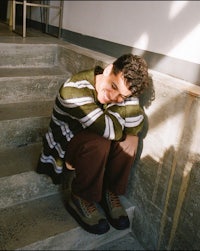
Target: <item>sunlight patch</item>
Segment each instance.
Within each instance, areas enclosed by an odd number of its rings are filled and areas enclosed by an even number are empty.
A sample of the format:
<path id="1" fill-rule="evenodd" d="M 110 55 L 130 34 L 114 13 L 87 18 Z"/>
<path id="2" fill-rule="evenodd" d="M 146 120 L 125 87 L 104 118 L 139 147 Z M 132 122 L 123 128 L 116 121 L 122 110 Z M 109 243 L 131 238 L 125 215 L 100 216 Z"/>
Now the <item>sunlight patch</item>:
<path id="1" fill-rule="evenodd" d="M 179 15 L 179 14 L 188 3 L 190 1 L 172 1 L 171 8 L 169 14 L 169 19 L 172 20 Z"/>

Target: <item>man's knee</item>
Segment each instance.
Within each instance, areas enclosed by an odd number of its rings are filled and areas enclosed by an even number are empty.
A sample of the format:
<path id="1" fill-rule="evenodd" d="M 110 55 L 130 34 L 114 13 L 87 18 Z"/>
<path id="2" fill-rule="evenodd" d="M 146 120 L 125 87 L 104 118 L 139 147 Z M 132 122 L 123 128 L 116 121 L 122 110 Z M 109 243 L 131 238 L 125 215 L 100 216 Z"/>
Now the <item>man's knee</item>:
<path id="1" fill-rule="evenodd" d="M 109 152 L 111 141 L 106 139 L 99 135 L 91 132 L 88 132 L 87 130 L 79 133 L 72 138 L 67 147 L 66 156 L 66 160 L 68 160 L 68 163 L 77 156 L 80 158 L 82 157 L 86 157 L 91 155 L 94 159 L 95 155 L 96 157 L 105 156 L 106 153 Z"/>
<path id="2" fill-rule="evenodd" d="M 89 153 L 90 152 L 98 154 L 104 154 L 105 152 L 109 152 L 111 141 L 106 139 L 103 137 L 97 134 L 90 132 L 86 132 L 88 133 L 84 133 L 81 137 L 83 137 L 84 138 L 80 141 L 79 142 L 79 147 L 81 148 L 81 152 L 85 152 L 85 151 Z"/>

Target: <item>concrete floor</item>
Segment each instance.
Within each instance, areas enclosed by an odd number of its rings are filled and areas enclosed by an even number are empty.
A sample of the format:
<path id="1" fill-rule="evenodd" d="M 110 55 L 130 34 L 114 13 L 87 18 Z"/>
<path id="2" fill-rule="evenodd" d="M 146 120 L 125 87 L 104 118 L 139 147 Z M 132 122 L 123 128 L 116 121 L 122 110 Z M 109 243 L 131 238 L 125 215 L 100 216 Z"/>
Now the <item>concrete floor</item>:
<path id="1" fill-rule="evenodd" d="M 42 31 L 31 28 L 27 28 L 27 34 L 26 38 L 23 38 L 22 35 L 22 29 L 20 29 L 20 26 L 17 30 L 16 28 L 17 32 L 12 31 L 12 27 L 11 27 L 6 23 L 0 22 L 0 43 L 59 43 L 63 40 L 60 40 L 54 36 L 52 36 L 43 32 Z"/>
<path id="2" fill-rule="evenodd" d="M 7 36 L 11 37 L 22 38 L 22 27 L 16 27 L 16 32 L 14 32 L 12 31 L 12 27 L 8 25 L 8 24 L 4 22 L 0 22 L 0 40 L 1 42 L 1 37 L 9 37 Z M 27 28 L 27 37 L 41 37 L 39 36 L 47 37 L 45 36 L 51 37 L 50 35 L 46 34 L 41 31 L 30 28 Z"/>

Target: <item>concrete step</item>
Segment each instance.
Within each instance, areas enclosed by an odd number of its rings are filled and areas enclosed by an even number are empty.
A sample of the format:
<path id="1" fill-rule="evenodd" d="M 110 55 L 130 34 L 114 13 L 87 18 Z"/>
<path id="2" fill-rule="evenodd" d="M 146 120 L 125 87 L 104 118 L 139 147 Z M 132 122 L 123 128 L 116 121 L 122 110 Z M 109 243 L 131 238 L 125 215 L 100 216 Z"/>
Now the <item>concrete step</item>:
<path id="1" fill-rule="evenodd" d="M 57 50 L 58 52 L 58 46 L 55 44 L 48 44 L 48 46 L 44 44 L 27 44 L 1 43 L 0 58 L 1 58 L 0 63 L 0 67 L 18 67 L 16 68 L 22 67 L 26 67 L 24 68 L 31 67 L 47 67 L 55 65 L 58 65 L 58 56 Z"/>
<path id="2" fill-rule="evenodd" d="M 19 147 L 19 146 L 37 142 L 40 142 L 46 131 L 48 126 L 53 105 L 53 101 L 52 100 L 46 101 L 26 102 L 20 103 L 0 104 L 0 115 L 1 113 L 0 122 L 0 128 L 1 132 L 0 137 L 0 148 L 3 147 L 3 148 L 13 146 Z"/>
<path id="3" fill-rule="evenodd" d="M 32 200 L 50 195 L 58 193 L 59 189 L 59 186 L 53 184 L 51 178 L 46 175 L 37 174 L 35 171 L 29 171 L 27 172 L 26 172 L 10 176 L 8 176 L 0 178 L 0 195 L 1 193 L 0 202 L 0 209 L 1 209 L 14 206 L 18 204 L 24 203 L 28 201 L 32 201 Z"/>
<path id="4" fill-rule="evenodd" d="M 111 230 L 103 236 L 98 236 L 85 232 L 68 213 L 65 209 L 64 203 L 65 199 L 68 195 L 68 192 L 62 190 L 61 186 L 52 184 L 51 179 L 45 175 L 40 175 L 33 171 L 26 171 L 28 172 L 19 173 L 15 175 L 0 178 L 0 232 L 3 232 L 0 236 L 0 250 L 11 250 L 15 249 L 26 250 L 87 250 L 96 248 L 103 244 L 113 241 L 115 239 L 119 239 L 131 232 L 131 228 L 127 230 L 121 231 L 116 230 L 111 227 Z M 128 213 L 132 223 L 133 212 L 134 208 L 126 198 L 122 196 L 120 198 Z M 36 146 L 27 146 L 39 149 L 41 147 L 34 145 Z M 23 152 L 27 151 L 23 148 Z"/>
<path id="5" fill-rule="evenodd" d="M 45 240 L 51 237 L 55 237 L 60 234 L 69 231 L 69 230 L 78 226 L 75 221 L 71 218 L 65 209 L 64 205 L 61 199 L 59 194 L 55 194 L 50 196 L 42 198 L 37 199 L 13 206 L 4 208 L 0 210 L 0 224 L 1 228 L 0 243 L 0 250 L 14 250 L 36 242 Z"/>
<path id="6" fill-rule="evenodd" d="M 15 78 L 22 77 L 30 77 L 44 76 L 46 77 L 51 76 L 55 76 L 64 75 L 65 73 L 65 72 L 60 66 L 56 65 L 55 66 L 53 65 L 54 66 L 44 67 L 20 67 L 1 67 L 0 70 L 0 78 L 8 78 L 9 81 L 11 79 L 9 78 L 17 77 Z"/>
<path id="7" fill-rule="evenodd" d="M 72 217 L 68 213 L 65 208 L 65 202 L 60 194 L 55 194 L 50 196 L 41 199 L 41 198 L 21 204 L 6 208 L 0 210 L 0 227 L 1 225 L 0 246 L 1 250 L 43 250 L 93 250 L 103 244 L 126 236 L 131 230 L 129 229 L 121 231 L 111 228 L 106 234 L 100 235 L 91 234 L 82 229 Z M 123 202 L 126 208 L 128 215 L 132 220 L 134 207 L 130 206 L 130 204 L 126 204 Z"/>
<path id="8" fill-rule="evenodd" d="M 45 100 L 54 99 L 62 83 L 64 83 L 70 76 L 69 72 L 65 71 L 59 66 L 51 66 L 53 67 L 39 68 L 0 68 L 0 90 L 1 88 L 0 97 L 0 104 L 21 102 L 30 101 Z"/>
<path id="9" fill-rule="evenodd" d="M 0 166 L 0 178 L 17 174 L 30 171 L 34 171 L 36 168 L 38 160 L 42 148 L 42 144 L 40 141 L 39 143 L 29 144 L 30 145 L 25 145 L 18 147 L 14 147 L 1 148 L 0 151 L 0 161 L 1 159 Z"/>
<path id="10" fill-rule="evenodd" d="M 0 95 L 0 160 L 1 158 L 0 170 L 0 250 L 7 250 L 94 250 L 100 247 L 104 248 L 117 240 L 126 240 L 131 232 L 131 228 L 123 231 L 116 230 L 111 227 L 109 232 L 100 236 L 88 233 L 82 229 L 66 210 L 65 205 L 66 198 L 69 194 L 69 190 L 63 190 L 61 186 L 54 185 L 48 176 L 36 174 L 35 170 L 42 145 L 41 141 L 48 127 L 54 99 L 61 84 L 71 75 L 68 71 L 70 68 L 73 72 L 77 67 L 74 57 L 70 58 L 70 52 L 66 51 L 55 44 L 17 44 L 1 43 L 0 58 L 0 86 L 1 90 Z M 122 202 L 125 206 L 131 222 L 132 222 L 134 208 L 125 197 L 121 197 Z M 66 70 L 68 62 L 70 60 L 69 69 Z"/>
<path id="11" fill-rule="evenodd" d="M 26 118 L 32 118 L 37 117 L 50 116 L 53 106 L 53 104 L 54 100 L 47 100 L 49 101 L 45 101 L 25 102 L 17 103 L 1 104 L 0 107 L 0 111 L 1 115 L 0 120 L 1 122 L 7 120 L 14 120 Z"/>
<path id="12" fill-rule="evenodd" d="M 131 233 L 128 233 L 124 236 L 113 241 L 111 241 L 98 247 L 92 250 L 101 250 L 101 251 L 105 250 L 109 251 L 107 250 L 130 250 L 128 251 L 134 250 L 136 251 L 141 250 L 145 250 L 142 246 L 138 241 L 134 234 L 134 233 L 129 232 Z"/>

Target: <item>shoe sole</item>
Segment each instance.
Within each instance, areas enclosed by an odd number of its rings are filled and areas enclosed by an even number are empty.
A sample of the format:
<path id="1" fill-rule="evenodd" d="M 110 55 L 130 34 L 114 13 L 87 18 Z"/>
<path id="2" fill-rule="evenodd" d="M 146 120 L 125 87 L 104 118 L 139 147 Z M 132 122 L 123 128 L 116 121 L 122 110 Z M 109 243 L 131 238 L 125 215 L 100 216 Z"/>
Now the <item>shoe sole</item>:
<path id="1" fill-rule="evenodd" d="M 100 204 L 104 211 L 106 215 L 107 219 L 112 226 L 113 227 L 118 230 L 124 230 L 130 227 L 130 222 L 128 217 L 128 220 L 126 225 L 123 225 L 119 226 L 115 221 L 115 219 L 114 219 L 110 216 L 109 209 L 108 210 L 107 205 L 104 205 L 106 204 L 101 202 Z"/>
<path id="2" fill-rule="evenodd" d="M 101 229 L 97 229 L 98 227 L 98 225 L 91 226 L 85 223 L 73 208 L 68 204 L 66 206 L 67 211 L 73 216 L 73 217 L 82 228 L 88 232 L 91 233 L 100 235 L 105 233 L 109 231 L 110 227 L 109 224 L 105 225 L 105 227 Z"/>
<path id="3" fill-rule="evenodd" d="M 109 222 L 115 229 L 120 230 L 124 230 L 130 227 L 130 221 L 127 225 L 123 226 L 122 225 L 120 226 L 116 224 L 114 219 L 110 217 L 109 213 L 104 212 L 106 213 L 106 216 Z"/>

